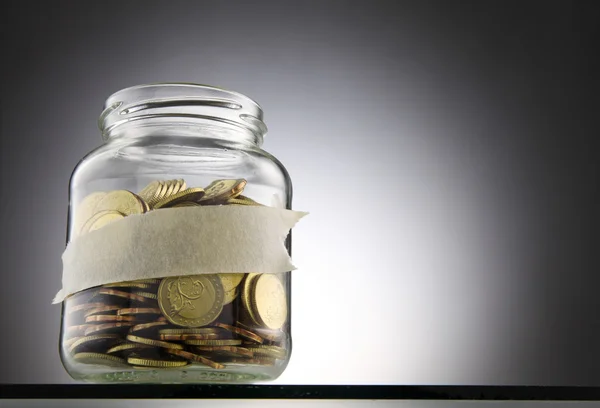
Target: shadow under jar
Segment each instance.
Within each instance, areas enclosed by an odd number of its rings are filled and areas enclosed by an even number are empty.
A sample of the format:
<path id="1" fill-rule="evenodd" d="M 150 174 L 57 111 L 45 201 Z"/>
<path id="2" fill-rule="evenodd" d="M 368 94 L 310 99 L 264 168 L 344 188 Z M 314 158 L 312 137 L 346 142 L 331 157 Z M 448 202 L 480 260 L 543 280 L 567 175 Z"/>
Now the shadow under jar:
<path id="1" fill-rule="evenodd" d="M 276 379 L 288 364 L 291 351 L 290 320 L 291 273 L 268 274 L 257 271 L 253 273 L 221 273 L 146 279 L 112 283 L 84 290 L 66 298 L 63 303 L 60 351 L 64 367 L 74 379 L 91 382 L 199 383 L 203 382 L 244 383 Z M 260 148 L 267 129 L 262 121 L 262 110 L 254 101 L 241 94 L 208 86 L 189 84 L 155 84 L 130 87 L 108 97 L 99 121 L 104 144 L 87 155 L 75 168 L 70 183 L 68 242 L 131 215 L 179 207 L 212 206 L 272 206 L 291 209 L 292 187 L 287 171 L 277 159 Z M 291 231 L 285 242 L 287 250 L 291 255 Z M 183 252 L 173 256 L 186 257 Z"/>

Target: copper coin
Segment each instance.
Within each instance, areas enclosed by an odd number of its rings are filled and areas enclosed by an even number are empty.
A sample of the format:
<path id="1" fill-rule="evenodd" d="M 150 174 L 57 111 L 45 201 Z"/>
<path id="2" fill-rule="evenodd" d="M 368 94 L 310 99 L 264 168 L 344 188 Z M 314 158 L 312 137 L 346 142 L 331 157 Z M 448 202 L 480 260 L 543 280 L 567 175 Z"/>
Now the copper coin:
<path id="1" fill-rule="evenodd" d="M 235 333 L 248 339 L 262 344 L 264 340 L 259 336 L 256 334 L 244 329 L 237 327 L 232 326 L 222 323 L 216 322 L 218 323 L 214 323 L 214 325 L 230 331 Z"/>
<path id="2" fill-rule="evenodd" d="M 201 352 L 215 352 L 231 354 L 239 356 L 253 357 L 254 354 L 250 349 L 236 346 L 196 346 L 195 349 Z"/>
<path id="3" fill-rule="evenodd" d="M 94 316 L 89 316 L 85 318 L 86 323 L 99 322 L 134 322 L 136 317 L 132 316 L 107 315 L 92 315 Z"/>
<path id="4" fill-rule="evenodd" d="M 115 311 L 121 308 L 120 306 L 112 305 L 106 305 L 104 306 L 98 307 L 91 309 L 87 310 L 84 314 L 85 317 L 91 316 L 99 313 L 103 313 Z"/>
<path id="5" fill-rule="evenodd" d="M 124 315 L 129 315 L 150 314 L 158 314 L 160 315 L 161 313 L 160 309 L 156 308 L 126 308 L 118 310 L 117 315 L 121 316 Z"/>
<path id="6" fill-rule="evenodd" d="M 104 333 L 108 333 L 112 332 L 125 330 L 134 324 L 130 322 L 113 322 L 111 323 L 107 323 L 91 325 L 85 331 L 86 336 L 93 334 Z"/>
<path id="7" fill-rule="evenodd" d="M 191 361 L 195 361 L 208 366 L 215 369 L 221 369 L 225 368 L 225 366 L 209 359 L 199 355 L 187 351 L 172 349 L 166 349 L 167 352 L 187 359 Z"/>
<path id="8" fill-rule="evenodd" d="M 98 292 L 98 294 L 103 295 L 108 295 L 115 296 L 123 298 L 130 300 L 133 300 L 141 302 L 145 302 L 148 300 L 145 297 L 131 293 L 126 292 L 114 289 L 106 288 L 101 288 Z"/>
<path id="9" fill-rule="evenodd" d="M 160 320 L 161 321 L 158 321 L 146 323 L 134 325 L 131 329 L 132 333 L 150 329 L 154 328 L 168 325 L 168 322 Z"/>

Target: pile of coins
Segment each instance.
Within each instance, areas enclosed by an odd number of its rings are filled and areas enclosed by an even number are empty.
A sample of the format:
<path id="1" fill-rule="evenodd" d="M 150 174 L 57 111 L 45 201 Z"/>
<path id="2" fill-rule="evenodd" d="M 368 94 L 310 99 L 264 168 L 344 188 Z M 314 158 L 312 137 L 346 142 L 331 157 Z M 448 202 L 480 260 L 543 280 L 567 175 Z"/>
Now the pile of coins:
<path id="1" fill-rule="evenodd" d="M 62 347 L 64 356 L 71 363 L 142 369 L 172 369 L 195 365 L 213 369 L 251 365 L 270 366 L 287 359 L 289 347 L 286 325 L 288 314 L 286 293 L 281 274 L 241 273 L 195 275 L 112 283 L 78 293 L 65 300 Z M 242 195 L 246 180 L 216 180 L 205 188 L 188 188 L 184 180 L 152 181 L 137 194 L 126 190 L 92 193 L 83 200 L 75 214 L 71 237 L 81 236 L 130 215 L 166 208 L 211 205 L 263 205 Z"/>

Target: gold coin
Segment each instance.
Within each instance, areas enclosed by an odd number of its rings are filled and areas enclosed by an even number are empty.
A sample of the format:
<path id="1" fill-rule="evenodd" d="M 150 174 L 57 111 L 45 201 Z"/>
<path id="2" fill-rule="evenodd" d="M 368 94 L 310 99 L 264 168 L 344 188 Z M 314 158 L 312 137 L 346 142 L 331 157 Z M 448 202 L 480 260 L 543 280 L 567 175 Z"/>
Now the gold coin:
<path id="1" fill-rule="evenodd" d="M 154 347 L 144 344 L 125 342 L 127 343 L 122 343 L 115 346 L 111 348 L 106 351 L 107 354 L 112 354 L 121 352 L 126 351 L 142 349 L 150 349 Z"/>
<path id="2" fill-rule="evenodd" d="M 103 222 L 107 222 L 109 223 L 117 219 L 123 218 L 122 214 L 116 211 L 112 210 L 104 210 L 96 213 L 89 218 L 83 225 L 79 233 L 81 235 L 85 234 L 91 231 L 91 228 L 95 225 L 94 229 L 99 229 Z M 105 221 L 100 221 L 103 217 L 108 217 Z M 99 221 L 98 225 L 95 223 Z"/>
<path id="3" fill-rule="evenodd" d="M 67 337 L 84 335 L 86 330 L 87 329 L 93 325 L 87 324 L 82 324 L 80 325 L 70 326 L 65 329 L 65 334 Z"/>
<path id="4" fill-rule="evenodd" d="M 244 307 L 248 314 L 248 316 L 252 321 L 253 324 L 260 325 L 257 317 L 255 313 L 252 309 L 252 303 L 250 300 L 253 294 L 254 281 L 262 274 L 256 273 L 247 273 L 242 289 L 241 296 L 242 303 Z"/>
<path id="5" fill-rule="evenodd" d="M 163 198 L 167 188 L 166 182 L 164 181 L 158 181 L 159 185 L 156 195 L 156 196 L 148 200 L 146 200 L 150 207 L 152 208 L 155 202 Z"/>
<path id="6" fill-rule="evenodd" d="M 201 188 L 190 188 L 185 190 L 184 190 L 166 197 L 159 201 L 154 204 L 154 209 L 159 209 L 165 207 L 169 207 L 182 202 L 193 201 L 198 201 L 204 194 L 204 190 Z"/>
<path id="7" fill-rule="evenodd" d="M 190 334 L 218 334 L 224 330 L 218 328 L 212 327 L 202 327 L 200 328 L 196 328 L 174 329 L 163 329 L 159 330 L 159 334 L 171 334 L 175 335 Z"/>
<path id="8" fill-rule="evenodd" d="M 75 235 L 79 234 L 83 226 L 87 220 L 93 216 L 96 211 L 96 207 L 99 202 L 103 199 L 106 194 L 105 192 L 94 192 L 85 197 L 75 208 L 74 217 L 74 223 L 72 231 Z"/>
<path id="9" fill-rule="evenodd" d="M 272 366 L 276 363 L 275 359 L 266 357 L 255 357 L 250 359 L 244 358 L 230 358 L 225 362 L 226 366 L 235 365 L 242 366 L 253 365 L 268 366 Z"/>
<path id="10" fill-rule="evenodd" d="M 107 315 L 92 315 L 85 318 L 85 323 L 102 322 L 134 322 L 136 317 L 132 316 Z"/>
<path id="11" fill-rule="evenodd" d="M 229 291 L 226 291 L 224 294 L 224 299 L 223 304 L 224 306 L 233 302 L 237 296 L 239 292 L 237 287 L 235 287 Z"/>
<path id="12" fill-rule="evenodd" d="M 151 367 L 165 368 L 178 367 L 183 367 L 189 365 L 189 361 L 178 361 L 166 360 L 146 359 L 134 357 L 130 357 L 127 359 L 127 363 L 138 366 Z"/>
<path id="13" fill-rule="evenodd" d="M 77 336 L 79 337 L 74 337 L 69 339 L 63 340 L 62 345 L 64 348 L 69 349 L 70 346 L 75 342 L 82 338 L 82 336 Z"/>
<path id="14" fill-rule="evenodd" d="M 142 324 L 134 325 L 130 330 L 132 333 L 150 329 L 157 327 L 169 325 L 166 321 L 156 321 L 154 322 L 144 323 Z"/>
<path id="15" fill-rule="evenodd" d="M 161 181 L 156 180 L 151 182 L 138 193 L 138 196 L 142 198 L 146 202 L 150 202 L 157 198 L 161 190 L 163 185 Z"/>
<path id="16" fill-rule="evenodd" d="M 104 313 L 108 312 L 115 311 L 121 308 L 120 306 L 112 305 L 105 305 L 107 306 L 103 306 L 92 309 L 90 309 L 84 313 L 84 317 L 86 317 L 94 315 L 100 313 Z"/>
<path id="17" fill-rule="evenodd" d="M 243 196 L 241 196 L 237 198 L 228 199 L 226 203 L 230 205 L 237 205 L 256 206 L 265 206 L 247 197 L 241 198 Z"/>
<path id="18" fill-rule="evenodd" d="M 200 201 L 202 202 L 207 201 L 216 201 L 232 199 L 240 195 L 243 191 L 247 183 L 245 179 L 225 179 L 221 180 L 215 180 L 210 185 L 205 188 L 205 194 Z"/>
<path id="19" fill-rule="evenodd" d="M 124 308 L 117 311 L 117 315 L 121 316 L 124 315 L 129 315 L 150 314 L 161 314 L 161 313 L 160 309 L 156 308 Z"/>
<path id="20" fill-rule="evenodd" d="M 281 347 L 269 345 L 264 345 L 259 344 L 255 345 L 248 345 L 245 347 L 252 351 L 255 355 L 260 356 L 265 356 L 278 359 L 285 359 L 287 356 L 287 350 Z"/>
<path id="21" fill-rule="evenodd" d="M 73 356 L 74 360 L 80 363 L 87 364 L 92 364 L 114 366 L 121 366 L 126 365 L 126 361 L 124 359 L 114 356 L 102 353 L 86 352 L 81 352 L 83 353 L 78 353 Z"/>
<path id="22" fill-rule="evenodd" d="M 107 284 L 103 285 L 103 287 L 108 288 L 114 288 L 112 287 L 123 288 L 128 287 L 141 289 L 145 289 L 152 288 L 152 284 L 136 281 L 129 281 L 127 282 L 119 282 Z"/>
<path id="23" fill-rule="evenodd" d="M 96 302 L 92 303 L 85 303 L 69 307 L 66 312 L 67 314 L 71 314 L 75 312 L 82 311 L 95 308 L 106 306 L 106 304 L 101 302 Z"/>
<path id="24" fill-rule="evenodd" d="M 99 343 L 109 343 L 118 341 L 120 338 L 120 336 L 113 334 L 101 334 L 97 335 L 93 335 L 82 337 L 70 345 L 69 350 L 71 353 L 79 347 L 84 346 L 89 346 L 96 345 Z"/>
<path id="25" fill-rule="evenodd" d="M 124 218 L 124 215 L 117 211 L 112 211 L 102 211 L 97 214 L 103 214 L 95 218 L 93 222 L 87 226 L 85 233 L 91 232 L 99 229 L 109 224 Z"/>
<path id="26" fill-rule="evenodd" d="M 237 356 L 253 357 L 254 355 L 252 351 L 248 349 L 243 347 L 231 346 L 224 345 L 222 346 L 196 346 L 195 349 L 200 352 L 206 353 L 207 352 L 222 354 Z"/>
<path id="27" fill-rule="evenodd" d="M 106 194 L 98 203 L 96 209 L 98 211 L 108 210 L 117 211 L 126 216 L 134 214 L 142 214 L 145 210 L 144 206 L 137 195 L 127 190 L 115 190 Z"/>
<path id="28" fill-rule="evenodd" d="M 255 200 L 243 195 L 240 195 L 234 199 L 238 200 L 242 200 L 247 202 L 253 205 L 262 206 L 266 206 L 256 201 Z"/>
<path id="29" fill-rule="evenodd" d="M 248 339 L 258 343 L 263 343 L 263 339 L 259 336 L 247 330 L 241 328 L 218 322 L 214 326 L 220 327 L 227 330 L 237 334 Z"/>
<path id="30" fill-rule="evenodd" d="M 147 279 L 139 279 L 134 282 L 152 284 L 160 284 L 161 279 L 159 278 L 149 278 Z"/>
<path id="31" fill-rule="evenodd" d="M 179 344 L 171 343 L 163 341 L 145 338 L 133 335 L 127 335 L 126 338 L 128 341 L 136 343 L 144 344 L 157 347 L 168 348 L 183 349 L 183 346 Z"/>
<path id="32" fill-rule="evenodd" d="M 187 351 L 171 349 L 167 349 L 166 351 L 171 354 L 172 354 L 188 359 L 188 360 L 201 363 L 215 369 L 221 369 L 225 368 L 225 366 L 202 356 Z"/>
<path id="33" fill-rule="evenodd" d="M 256 334 L 266 340 L 273 342 L 279 342 L 283 341 L 285 337 L 285 333 L 280 330 L 274 330 L 259 328 L 254 328 L 244 324 L 241 322 L 237 321 L 236 324 L 239 327 L 247 330 Z"/>
<path id="34" fill-rule="evenodd" d="M 130 300 L 133 300 L 141 302 L 146 302 L 148 298 L 138 295 L 134 293 L 130 293 L 114 289 L 106 288 L 101 288 L 98 292 L 99 295 L 108 295 L 115 296 L 123 298 Z"/>
<path id="35" fill-rule="evenodd" d="M 257 278 L 254 288 L 254 295 L 251 300 L 251 304 L 253 309 L 257 314 L 258 321 L 264 326 L 270 329 L 277 329 L 281 328 L 287 319 L 287 301 L 285 291 L 280 279 L 270 274 L 264 274 Z"/>
<path id="36" fill-rule="evenodd" d="M 220 278 L 213 274 L 196 275 L 164 278 L 158 288 L 158 304 L 164 316 L 172 323 L 179 326 L 198 327 L 207 325 L 215 320 L 223 310 L 224 293 Z"/>
<path id="37" fill-rule="evenodd" d="M 241 345 L 242 341 L 238 339 L 206 339 L 202 340 L 198 339 L 194 340 L 193 338 L 189 340 L 185 340 L 184 343 L 189 345 L 202 346 L 232 346 Z"/>
<path id="38" fill-rule="evenodd" d="M 137 291 L 133 290 L 135 291 L 132 291 L 132 294 L 146 298 L 154 300 L 157 300 L 158 298 L 156 294 L 154 293 Z"/>
<path id="39" fill-rule="evenodd" d="M 88 328 L 86 328 L 84 333 L 86 337 L 87 336 L 96 334 L 116 332 L 115 331 L 119 332 L 132 326 L 135 323 L 129 322 L 109 322 L 111 323 L 94 324 L 90 324 Z"/>
<path id="40" fill-rule="evenodd" d="M 199 340 L 218 339 L 220 336 L 214 333 L 208 334 L 159 334 L 160 340 L 169 341 L 174 341 L 195 340 Z"/>
<path id="41" fill-rule="evenodd" d="M 223 291 L 227 292 L 235 288 L 240 284 L 243 279 L 245 275 L 244 273 L 221 273 L 217 275 L 220 277 L 223 287 Z"/>
<path id="42" fill-rule="evenodd" d="M 189 207 L 197 207 L 202 205 L 195 202 L 187 201 L 183 201 L 172 206 L 172 208 Z"/>

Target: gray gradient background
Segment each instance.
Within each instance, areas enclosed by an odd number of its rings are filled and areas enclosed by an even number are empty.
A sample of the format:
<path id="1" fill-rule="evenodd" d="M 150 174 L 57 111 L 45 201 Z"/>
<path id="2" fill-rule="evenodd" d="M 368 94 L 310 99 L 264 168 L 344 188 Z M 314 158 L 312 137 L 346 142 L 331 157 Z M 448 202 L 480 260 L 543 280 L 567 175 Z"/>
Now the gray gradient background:
<path id="1" fill-rule="evenodd" d="M 62 252 L 65 244 L 68 179 L 78 160 L 101 142 L 95 123 L 107 95 L 124 87 L 148 82 L 181 81 L 211 84 L 243 92 L 262 104 L 270 131 L 263 146 L 285 164 L 294 182 L 294 208 L 312 212 L 294 229 L 293 327 L 294 351 L 290 365 L 277 384 L 441 384 L 600 385 L 600 358 L 597 119 L 598 64 L 591 59 L 596 51 L 598 15 L 582 2 L 312 2 L 169 2 L 15 2 L 3 12 L 1 187 L 0 382 L 59 383 L 72 382 L 60 364 L 57 345 L 61 307 L 49 305 L 60 285 Z"/>

